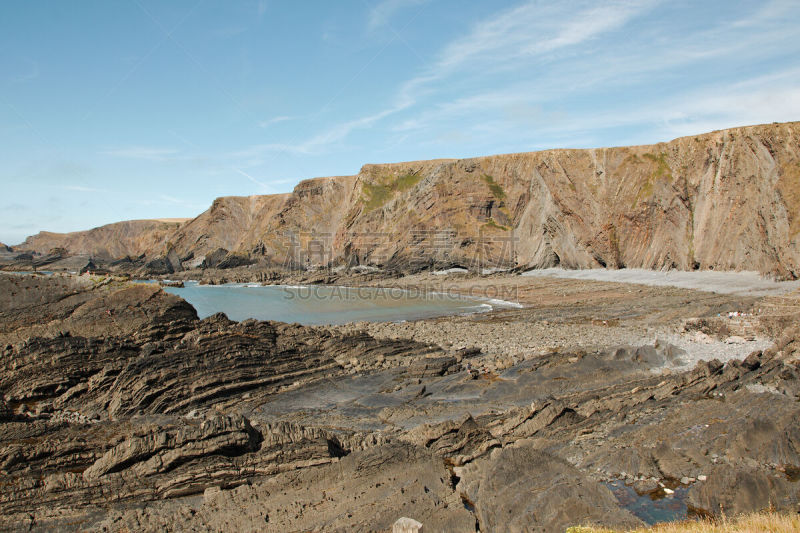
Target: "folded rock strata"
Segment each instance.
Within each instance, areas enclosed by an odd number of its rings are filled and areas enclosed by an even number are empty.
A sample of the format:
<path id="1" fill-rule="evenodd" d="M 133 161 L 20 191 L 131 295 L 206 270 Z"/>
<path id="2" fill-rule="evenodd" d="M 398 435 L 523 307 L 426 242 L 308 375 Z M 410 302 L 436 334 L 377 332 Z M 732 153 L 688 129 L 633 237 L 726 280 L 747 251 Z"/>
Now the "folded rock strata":
<path id="1" fill-rule="evenodd" d="M 548 530 L 589 522 L 620 528 L 641 523 L 617 503 L 605 483 L 613 479 L 657 491 L 660 484 L 686 486 L 687 502 L 700 512 L 735 514 L 769 507 L 796 512 L 800 493 L 796 480 L 800 458 L 800 332 L 788 329 L 773 347 L 727 363 L 703 360 L 684 372 L 668 366 L 669 347 L 614 347 L 581 353 L 555 352 L 539 355 L 508 376 L 473 379 L 463 368 L 478 352 L 451 357 L 437 347 L 405 339 L 377 339 L 362 332 L 254 321 L 232 322 L 220 314 L 199 321 L 192 308 L 157 288 L 121 283 L 74 285 L 64 277 L 29 280 L 33 296 L 1 311 L 20 325 L 3 331 L 7 344 L 0 355 L 0 528 L 12 530 L 157 530 L 181 527 L 202 530 L 366 530 L 389 527 L 401 516 L 412 516 L 432 531 L 497 529 L 502 526 Z M 346 383 L 358 368 L 364 378 L 388 376 L 376 396 L 402 398 L 374 411 L 381 420 L 364 429 L 335 424 L 320 411 L 303 424 L 291 421 L 292 414 L 318 407 L 288 394 L 312 386 L 333 396 L 347 394 Z M 441 387 L 474 391 L 472 404 L 452 402 L 440 395 Z M 265 406 L 283 397 L 285 416 L 266 415 Z M 114 328 L 111 319 L 125 313 L 139 326 Z M 42 336 L 13 340 L 18 331 L 40 331 Z M 367 402 L 349 407 L 357 418 L 367 411 Z M 1 289 L 15 287 L 8 276 L 0 276 Z M 503 389 L 510 395 L 510 403 L 495 395 Z"/>
<path id="2" fill-rule="evenodd" d="M 46 254 L 55 246 L 74 253 L 148 258 L 145 271 L 162 274 L 186 267 L 233 267 L 255 262 L 265 265 L 302 268 L 330 265 L 375 266 L 407 273 L 429 268 L 470 267 L 538 268 L 560 265 L 570 268 L 624 267 L 732 270 L 756 270 L 766 274 L 796 278 L 800 272 L 798 181 L 800 177 L 800 122 L 731 128 L 654 145 L 577 150 L 554 150 L 463 159 L 365 165 L 356 176 L 308 179 L 298 184 L 291 194 L 218 198 L 206 212 L 165 234 L 166 222 L 132 221 L 67 235 L 40 234 L 13 248 L 17 251 Z"/>

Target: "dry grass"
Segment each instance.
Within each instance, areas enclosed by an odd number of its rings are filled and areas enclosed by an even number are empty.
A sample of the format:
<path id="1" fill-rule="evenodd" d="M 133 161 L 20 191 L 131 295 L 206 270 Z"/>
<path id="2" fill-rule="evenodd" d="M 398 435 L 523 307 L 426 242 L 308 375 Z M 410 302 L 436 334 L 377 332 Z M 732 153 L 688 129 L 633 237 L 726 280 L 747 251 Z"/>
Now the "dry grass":
<path id="1" fill-rule="evenodd" d="M 725 533 L 733 532 L 744 533 L 766 532 L 779 533 L 800 531 L 800 514 L 783 514 L 771 512 L 743 515 L 734 519 L 720 519 L 715 521 L 705 520 L 690 520 L 678 522 L 659 524 L 649 528 L 643 528 L 625 531 L 625 533 Z M 622 533 L 622 531 L 596 527 L 572 527 L 567 530 L 568 533 Z"/>

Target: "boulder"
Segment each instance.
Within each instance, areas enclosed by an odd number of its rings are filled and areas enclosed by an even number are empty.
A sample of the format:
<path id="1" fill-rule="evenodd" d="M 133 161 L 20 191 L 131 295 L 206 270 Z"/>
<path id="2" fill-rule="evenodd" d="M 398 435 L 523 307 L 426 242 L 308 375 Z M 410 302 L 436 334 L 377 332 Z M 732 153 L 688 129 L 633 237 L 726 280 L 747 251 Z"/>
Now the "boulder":
<path id="1" fill-rule="evenodd" d="M 636 350 L 632 347 L 628 346 L 622 346 L 613 351 L 609 354 L 611 359 L 618 361 L 629 361 L 633 359 Z"/>
<path id="2" fill-rule="evenodd" d="M 416 361 L 411 364 L 408 369 L 408 376 L 417 378 L 433 376 L 439 376 L 443 375 L 452 369 L 455 370 L 456 362 L 456 358 L 451 356 L 445 356 L 441 357 L 434 357 L 424 358 Z"/>
<path id="3" fill-rule="evenodd" d="M 759 350 L 751 353 L 742 361 L 742 365 L 747 369 L 751 371 L 758 369 L 761 365 L 762 352 Z"/>
<path id="4" fill-rule="evenodd" d="M 143 263 L 141 258 L 133 258 L 130 256 L 126 256 L 119 259 L 115 260 L 110 263 L 110 267 L 116 272 L 121 271 L 132 271 L 139 267 L 141 267 Z"/>
<path id="5" fill-rule="evenodd" d="M 688 363 L 687 351 L 683 349 L 671 344 L 667 344 L 663 346 L 663 353 L 666 360 L 671 366 L 682 366 Z"/>
<path id="6" fill-rule="evenodd" d="M 483 455 L 490 450 L 500 446 L 500 442 L 485 428 L 477 424 L 471 415 L 466 414 L 457 420 L 451 420 L 436 424 L 423 424 L 410 431 L 401 438 L 406 441 L 426 448 L 447 459 L 451 464 L 461 465 Z"/>
<path id="7" fill-rule="evenodd" d="M 708 474 L 706 481 L 692 486 L 687 497 L 687 503 L 694 508 L 715 516 L 733 516 L 739 514 L 774 509 L 780 511 L 797 512 L 799 486 L 782 475 L 771 474 L 759 469 L 741 466 L 718 465 Z"/>
<path id="8" fill-rule="evenodd" d="M 145 263 L 143 270 L 145 274 L 154 275 L 161 275 L 170 274 L 174 272 L 172 267 L 165 257 L 158 257 Z"/>
<path id="9" fill-rule="evenodd" d="M 166 261 L 169 265 L 171 269 L 172 273 L 179 272 L 183 270 L 181 258 L 178 255 L 174 248 L 173 248 L 168 251 L 165 257 Z"/>
<path id="10" fill-rule="evenodd" d="M 222 269 L 226 269 L 249 265 L 255 263 L 248 255 L 229 253 L 217 266 L 217 268 Z"/>
<path id="11" fill-rule="evenodd" d="M 0 422 L 5 422 L 13 420 L 14 416 L 13 411 L 4 399 L 0 398 Z"/>
<path id="12" fill-rule="evenodd" d="M 413 519 L 406 517 L 402 517 L 393 524 L 392 529 L 392 533 L 423 533 L 423 524 Z"/>
<path id="13" fill-rule="evenodd" d="M 91 273 L 97 271 L 98 267 L 91 258 L 90 258 L 86 264 L 87 265 L 84 266 L 79 270 L 79 274 Z"/>
<path id="14" fill-rule="evenodd" d="M 471 476 L 478 476 L 478 482 L 471 485 L 473 493 L 466 496 L 475 503 L 482 531 L 563 531 L 570 527 L 591 524 L 615 528 L 635 528 L 643 525 L 639 519 L 620 507 L 618 501 L 607 487 L 591 480 L 564 460 L 537 449 L 531 443 L 515 448 L 506 448 L 493 452 L 490 458 L 481 460 L 480 468 L 465 476 L 468 482 Z"/>
<path id="15" fill-rule="evenodd" d="M 201 268 L 205 269 L 212 268 L 216 268 L 224 261 L 228 254 L 228 250 L 222 248 L 218 248 L 206 255 L 201 264 Z"/>
<path id="16" fill-rule="evenodd" d="M 654 346 L 641 346 L 636 351 L 632 360 L 651 366 L 659 366 L 665 364 L 665 357 L 657 351 Z"/>

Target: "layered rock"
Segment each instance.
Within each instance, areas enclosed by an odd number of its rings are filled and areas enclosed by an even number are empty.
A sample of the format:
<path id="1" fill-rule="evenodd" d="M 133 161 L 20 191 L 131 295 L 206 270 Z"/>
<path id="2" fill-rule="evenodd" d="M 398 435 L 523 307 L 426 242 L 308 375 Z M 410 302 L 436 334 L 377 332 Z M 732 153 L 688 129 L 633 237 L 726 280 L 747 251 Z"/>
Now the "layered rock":
<path id="1" fill-rule="evenodd" d="M 14 247 L 18 251 L 34 252 L 45 255 L 51 250 L 59 248 L 63 249 L 71 254 L 96 256 L 106 259 L 113 259 L 129 256 L 134 257 L 161 249 L 165 244 L 169 236 L 177 230 L 188 219 L 163 219 L 159 220 L 137 220 L 118 222 L 85 231 L 66 233 L 41 232 L 28 238 L 22 243 Z"/>
<path id="2" fill-rule="evenodd" d="M 240 412 L 254 409 L 276 393 L 346 373 L 337 359 L 357 360 L 361 365 L 436 352 L 431 347 L 410 341 L 378 341 L 362 333 L 340 336 L 327 331 L 278 323 L 247 321 L 237 324 L 218 314 L 199 322 L 193 309 L 178 298 L 160 291 L 159 286 L 63 276 L 44 277 L 3 275 L 0 282 L 8 299 L 4 304 L 6 344 L 0 357 L 0 420 L 4 430 L 0 440 L 0 468 L 3 474 L 2 514 L 10 517 L 48 504 L 62 510 L 67 503 L 80 516 L 82 507 L 122 501 L 144 501 L 201 493 L 209 487 L 232 487 L 257 477 L 330 463 L 354 450 L 368 449 L 386 441 L 379 435 L 305 427 L 288 422 L 254 423 Z"/>
<path id="3" fill-rule="evenodd" d="M 534 527 L 543 531 L 562 531 L 576 524 L 611 525 L 618 528 L 633 528 L 644 524 L 629 512 L 619 508 L 619 503 L 610 490 L 600 483 L 589 479 L 577 469 L 562 459 L 529 445 L 504 449 L 493 454 L 490 460 L 473 468 L 470 476 L 475 478 L 463 495 L 470 501 L 476 502 L 476 511 L 483 530 L 491 531 L 502 530 L 523 531 Z"/>
<path id="4" fill-rule="evenodd" d="M 162 292 L 158 286 L 146 284 L 129 284 L 117 278 L 106 278 L 100 281 L 85 277 L 65 276 L 13 276 L 0 274 L 0 345 L 19 343 L 33 337 L 41 337 L 52 339 L 47 342 L 71 342 L 60 340 L 52 340 L 53 337 L 97 337 L 138 333 L 145 334 L 163 330 L 166 326 L 175 327 L 187 320 L 197 320 L 196 311 L 182 299 Z"/>
<path id="5" fill-rule="evenodd" d="M 42 235 L 30 238 L 20 249 L 34 250 L 62 246 L 72 252 L 136 256 L 147 251 L 154 272 L 166 272 L 164 259 L 174 250 L 185 266 L 198 267 L 208 255 L 220 249 L 231 255 L 227 267 L 258 261 L 266 265 L 305 268 L 334 264 L 380 266 L 405 272 L 437 266 L 540 268 L 561 265 L 569 268 L 622 267 L 735 270 L 752 270 L 784 277 L 796 277 L 800 271 L 800 251 L 796 240 L 800 229 L 800 154 L 798 150 L 799 122 L 728 129 L 653 145 L 583 150 L 555 150 L 454 160 L 439 160 L 364 166 L 356 176 L 311 179 L 301 182 L 291 194 L 220 198 L 199 217 L 168 232 L 166 227 L 155 230 L 150 222 L 132 222 L 64 236 Z M 224 262 L 218 258 L 205 266 Z"/>
<path id="6" fill-rule="evenodd" d="M 426 531 L 475 531 L 475 518 L 453 491 L 450 474 L 439 458 L 424 449 L 400 444 L 388 445 L 350 454 L 334 463 L 318 468 L 283 473 L 251 485 L 242 485 L 231 490 L 210 489 L 205 492 L 202 506 L 173 505 L 168 512 L 161 506 L 130 512 L 115 511 L 99 524 L 98 530 L 142 530 L 153 531 L 173 528 L 178 523 L 188 525 L 198 531 L 253 530 L 273 532 L 322 530 L 329 531 L 389 531 L 399 516 L 412 515 L 423 524 Z"/>
<path id="7" fill-rule="evenodd" d="M 793 276 L 798 268 L 794 188 L 800 178 L 800 156 L 797 149 L 798 123 L 731 129 L 650 146 L 582 150 L 554 150 L 457 160 L 445 160 L 364 166 L 356 177 L 303 181 L 290 196 L 273 199 L 282 206 L 273 213 L 264 208 L 261 221 L 252 220 L 246 231 L 235 231 L 223 248 L 246 253 L 258 252 L 274 261 L 316 265 L 332 261 L 390 266 L 406 271 L 426 267 L 433 261 L 441 265 L 545 267 L 559 265 L 577 269 L 598 266 L 694 269 L 748 269 Z M 220 208 L 216 205 L 195 222 L 207 224 L 206 234 L 219 234 L 226 219 L 213 216 Z M 196 238 L 174 238 L 188 254 Z M 237 199 L 237 203 L 254 203 L 253 199 Z M 235 203 L 233 199 L 224 199 L 224 205 Z"/>
<path id="8" fill-rule="evenodd" d="M 587 351 L 562 350 L 539 354 L 499 375 L 466 373 L 466 365 L 486 355 L 477 349 L 459 349 L 449 355 L 436 346 L 403 338 L 377 339 L 355 328 L 316 328 L 251 320 L 235 323 L 219 314 L 200 321 L 191 307 L 152 284 L 134 284 L 111 278 L 0 275 L 0 309 L 3 327 L 0 357 L 0 528 L 9 530 L 102 531 L 184 529 L 207 530 L 386 530 L 401 516 L 414 517 L 429 531 L 517 529 L 551 530 L 589 523 L 628 528 L 640 523 L 608 489 L 611 480 L 666 497 L 676 487 L 699 513 L 731 515 L 771 507 L 794 513 L 800 500 L 797 478 L 800 464 L 800 332 L 788 329 L 774 347 L 726 362 L 702 360 L 689 370 L 680 370 L 685 355 L 670 345 L 609 347 Z"/>

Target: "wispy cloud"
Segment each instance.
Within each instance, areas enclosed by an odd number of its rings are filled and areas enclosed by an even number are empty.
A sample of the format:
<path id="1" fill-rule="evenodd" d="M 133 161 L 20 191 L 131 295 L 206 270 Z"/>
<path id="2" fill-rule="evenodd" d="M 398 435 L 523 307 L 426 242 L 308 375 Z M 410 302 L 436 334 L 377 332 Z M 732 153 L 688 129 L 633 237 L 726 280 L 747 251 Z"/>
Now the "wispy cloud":
<path id="1" fill-rule="evenodd" d="M 12 202 L 14 203 L 7 204 L 2 207 L 2 210 L 6 212 L 12 211 L 15 212 L 19 212 L 26 211 L 30 210 L 30 207 L 17 202 Z"/>
<path id="2" fill-rule="evenodd" d="M 737 11 L 739 18 L 721 16 L 702 28 L 675 34 L 673 24 L 661 25 L 657 21 L 664 17 L 680 17 L 681 9 L 660 0 L 614 0 L 600 4 L 586 0 L 558 2 L 528 1 L 476 23 L 471 29 L 442 46 L 429 65 L 401 83 L 385 107 L 329 127 L 297 142 L 265 143 L 249 147 L 234 154 L 257 166 L 267 153 L 283 152 L 298 155 L 318 155 L 340 147 L 354 132 L 380 126 L 396 139 L 416 139 L 434 143 L 496 145 L 500 151 L 542 147 L 543 139 L 573 145 L 604 142 L 602 133 L 614 127 L 636 127 L 641 131 L 681 133 L 748 123 L 795 118 L 796 89 L 800 84 L 788 71 L 776 74 L 783 80 L 776 86 L 755 77 L 740 87 L 736 83 L 736 70 L 731 69 L 731 78 L 717 82 L 686 71 L 707 64 L 757 64 L 767 58 L 792 52 L 785 45 L 794 41 L 797 17 L 789 0 L 777 0 Z M 370 13 L 371 24 L 380 24 L 410 2 L 388 0 L 377 5 Z M 657 91 L 659 80 L 674 88 Z M 455 132 L 463 140 L 453 143 Z M 390 117 L 395 124 L 384 127 Z M 583 102 L 596 102 L 593 108 Z M 724 97 L 729 92 L 738 96 Z"/>
<path id="3" fill-rule="evenodd" d="M 642 142 L 654 142 L 726 128 L 776 121 L 800 120 L 800 68 L 791 68 L 733 83 L 712 83 L 678 94 L 653 98 L 636 105 L 622 102 L 613 107 L 587 110 L 579 114 L 555 113 L 548 117 L 532 117 L 537 137 L 548 139 L 548 143 L 543 145 L 528 144 L 525 149 L 535 149 L 559 147 L 595 147 L 600 145 L 604 131 L 622 128 L 637 132 L 635 137 L 621 140 L 615 144 L 632 144 Z M 501 138 L 509 127 L 509 121 L 501 117 L 494 120 L 486 120 L 482 125 L 487 136 Z M 440 114 L 435 120 L 447 122 L 444 114 Z M 525 142 L 524 135 L 519 141 Z"/>
<path id="4" fill-rule="evenodd" d="M 508 131 L 519 131 L 516 138 L 527 138 L 532 127 L 539 136 L 554 140 L 582 137 L 590 143 L 597 142 L 597 132 L 620 126 L 654 126 L 653 130 L 668 136 L 680 135 L 744 124 L 797 118 L 795 88 L 800 86 L 800 77 L 791 69 L 774 74 L 775 79 L 756 78 L 733 84 L 729 81 L 712 84 L 700 77 L 673 91 L 670 97 L 641 95 L 635 102 L 611 97 L 607 106 L 567 113 L 558 107 L 569 94 L 590 94 L 598 90 L 621 89 L 651 83 L 659 76 L 679 78 L 687 65 L 700 65 L 704 62 L 748 58 L 754 61 L 780 51 L 795 30 L 791 22 L 777 23 L 789 13 L 787 1 L 775 0 L 737 21 L 720 20 L 702 31 L 679 38 L 652 35 L 644 46 L 582 47 L 563 61 L 549 61 L 556 48 L 568 49 L 582 39 L 588 41 L 604 32 L 624 28 L 624 23 L 655 4 L 615 4 L 602 14 L 598 8 L 589 8 L 549 34 L 532 27 L 531 34 L 540 35 L 538 39 L 527 38 L 512 30 L 520 19 L 536 25 L 532 18 L 537 4 L 527 4 L 494 19 L 468 36 L 446 47 L 437 65 L 431 71 L 409 81 L 404 90 L 407 96 L 421 95 L 426 86 L 434 92 L 443 81 L 458 80 L 463 65 L 483 72 L 487 69 L 501 70 L 513 63 L 520 74 L 526 70 L 535 75 L 521 76 L 518 83 L 475 91 L 459 91 L 454 99 L 415 108 L 415 113 L 393 127 L 399 132 L 429 131 L 466 121 L 475 130 L 482 129 L 486 136 L 508 136 Z M 588 34 L 576 35 L 574 21 L 588 21 L 596 18 Z M 746 23 L 748 32 L 735 29 Z"/>
<path id="5" fill-rule="evenodd" d="M 9 81 L 12 83 L 25 83 L 34 80 L 39 77 L 40 73 L 39 63 L 29 59 L 24 59 L 28 67 L 24 71 L 11 76 Z"/>
<path id="6" fill-rule="evenodd" d="M 490 72 L 515 70 L 520 73 L 520 77 L 538 79 L 546 73 L 539 72 L 541 61 L 552 63 L 557 54 L 598 38 L 604 34 L 621 28 L 634 18 L 654 8 L 660 0 L 626 1 L 622 0 L 599 5 L 587 2 L 563 2 L 547 4 L 537 1 L 529 1 L 515 8 L 501 12 L 494 17 L 477 25 L 466 35 L 451 42 L 443 48 L 434 64 L 424 72 L 404 83 L 398 98 L 412 103 L 441 90 L 445 80 L 452 79 L 461 86 L 465 80 L 475 79 L 471 73 L 480 72 L 483 79 Z M 566 88 L 562 82 L 560 89 Z"/>
<path id="7" fill-rule="evenodd" d="M 401 103 L 393 107 L 349 121 L 338 124 L 317 135 L 296 143 L 265 143 L 251 146 L 231 153 L 231 157 L 238 160 L 250 160 L 249 165 L 253 166 L 261 163 L 260 158 L 267 154 L 274 153 L 287 153 L 299 155 L 315 155 L 321 153 L 329 146 L 344 139 L 353 131 L 371 126 L 382 119 L 403 109 L 409 105 L 405 103 Z"/>
<path id="8" fill-rule="evenodd" d="M 253 183 L 260 186 L 262 190 L 266 190 L 271 189 L 269 185 L 255 178 L 248 173 L 238 168 L 233 168 L 234 171 L 243 176 L 247 179 Z"/>
<path id="9" fill-rule="evenodd" d="M 662 122 L 661 130 L 670 137 L 684 136 L 724 128 L 770 122 L 781 122 L 791 120 L 800 120 L 800 69 L 787 69 L 770 75 L 755 77 L 733 85 L 711 85 L 665 101 L 661 104 L 659 116 L 652 117 L 655 123 L 660 118 Z M 643 120 L 634 115 L 633 119 Z"/>
<path id="10" fill-rule="evenodd" d="M 212 33 L 215 37 L 218 37 L 224 39 L 228 39 L 242 34 L 246 32 L 247 28 L 244 26 L 228 26 L 213 30 Z"/>
<path id="11" fill-rule="evenodd" d="M 107 192 L 107 190 L 98 188 L 79 185 L 62 185 L 58 187 L 65 190 L 80 192 L 90 192 L 94 193 Z"/>
<path id="12" fill-rule="evenodd" d="M 166 203 L 188 208 L 200 210 L 206 208 L 207 206 L 192 202 L 185 199 L 172 196 L 164 194 L 159 194 L 158 198 L 162 203 Z M 146 202 L 148 204 L 152 202 Z"/>
<path id="13" fill-rule="evenodd" d="M 99 152 L 104 155 L 109 155 L 113 157 L 136 159 L 155 161 L 163 161 L 172 158 L 178 154 L 177 150 L 169 148 L 164 148 L 139 146 L 126 147 L 106 150 Z"/>
<path id="14" fill-rule="evenodd" d="M 268 1 L 266 0 L 259 0 L 257 3 L 256 8 L 257 14 L 259 19 L 263 17 L 267 11 L 268 7 Z"/>
<path id="15" fill-rule="evenodd" d="M 408 7 L 423 4 L 430 0 L 383 0 L 371 8 L 368 14 L 368 21 L 367 26 L 368 30 L 372 31 L 387 24 L 392 17 L 398 12 Z"/>
<path id="16" fill-rule="evenodd" d="M 657 0 L 645 0 L 637 2 L 619 0 L 599 7 L 592 3 L 544 5 L 538 1 L 529 1 L 518 7 L 504 11 L 490 19 L 476 24 L 469 33 L 445 46 L 431 67 L 402 84 L 391 105 L 382 110 L 335 125 L 322 133 L 296 143 L 269 143 L 251 147 L 246 151 L 251 155 L 268 152 L 286 152 L 298 154 L 317 153 L 342 140 L 355 130 L 369 128 L 383 119 L 414 107 L 433 93 L 440 92 L 445 80 L 458 77 L 460 71 L 479 72 L 496 69 L 519 67 L 520 58 L 545 55 L 596 38 L 605 32 L 620 28 L 634 17 L 650 9 L 657 4 Z M 385 23 L 394 12 L 412 3 L 420 3 L 414 0 L 384 0 L 370 12 L 370 25 Z"/>
<path id="17" fill-rule="evenodd" d="M 294 119 L 294 117 L 288 116 L 277 116 L 270 119 L 258 122 L 259 127 L 264 128 L 277 123 L 289 121 Z"/>
<path id="18" fill-rule="evenodd" d="M 476 26 L 469 34 L 452 42 L 445 48 L 436 64 L 427 75 L 418 79 L 426 82 L 444 77 L 454 70 L 467 64 L 474 68 L 475 63 L 501 65 L 518 62 L 522 58 L 546 54 L 591 40 L 605 33 L 623 26 L 634 17 L 643 13 L 657 5 L 657 0 L 638 1 L 617 1 L 598 5 L 593 2 L 561 2 L 547 5 L 537 1 L 529 2 L 500 14 L 493 18 Z"/>
<path id="19" fill-rule="evenodd" d="M 379 121 L 408 107 L 411 102 L 399 102 L 393 106 L 378 112 L 336 125 L 326 131 L 311 138 L 298 146 L 302 153 L 311 153 L 332 143 L 340 141 L 349 135 L 352 131 L 369 127 Z"/>

